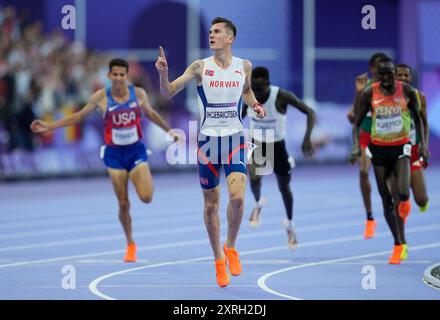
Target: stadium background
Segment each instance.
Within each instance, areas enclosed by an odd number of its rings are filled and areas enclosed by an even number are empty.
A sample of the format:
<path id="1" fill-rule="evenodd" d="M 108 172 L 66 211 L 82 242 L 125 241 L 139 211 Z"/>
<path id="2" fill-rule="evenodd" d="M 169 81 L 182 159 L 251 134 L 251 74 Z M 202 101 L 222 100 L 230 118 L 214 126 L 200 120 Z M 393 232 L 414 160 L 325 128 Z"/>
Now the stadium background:
<path id="1" fill-rule="evenodd" d="M 0 180 L 53 176 L 104 174 L 106 169 L 99 158 L 99 148 L 103 141 L 103 123 L 99 114 L 95 114 L 80 125 L 59 130 L 44 136 L 31 135 L 28 128 L 32 118 L 56 119 L 68 115 L 82 106 L 93 91 L 109 83 L 106 79 L 108 60 L 117 56 L 130 60 L 130 81 L 146 89 L 154 106 L 173 127 L 189 131 L 189 121 L 198 119 L 195 84 L 171 100 L 163 100 L 158 93 L 158 76 L 154 66 L 160 44 L 166 49 L 171 79 L 179 75 L 192 60 L 209 55 L 208 34 L 211 19 L 217 16 L 227 17 L 237 24 L 238 34 L 233 49 L 234 55 L 250 59 L 254 66 L 266 66 L 271 70 L 271 83 L 293 91 L 317 111 L 317 122 L 312 138 L 318 152 L 312 164 L 346 162 L 351 147 L 350 126 L 345 116 L 354 96 L 354 77 L 368 69 L 368 58 L 374 52 L 383 51 L 398 61 L 414 66 L 415 85 L 426 93 L 431 131 L 430 149 L 433 163 L 439 158 L 440 146 L 440 44 L 435 37 L 440 27 L 440 1 L 426 0 L 370 0 L 366 1 L 286 0 L 225 0 L 219 1 L 203 0 L 173 1 L 145 0 L 78 0 L 74 1 L 58 0 L 0 0 Z M 164 158 L 169 144 L 161 130 L 144 121 L 145 140 L 152 151 L 150 162 L 153 171 L 196 169 L 194 165 L 171 166 Z M 292 109 L 288 113 L 288 149 L 299 163 L 303 163 L 300 147 L 305 128 L 305 116 Z M 76 11 L 76 30 L 61 29 L 62 7 L 73 5 Z M 376 11 L 376 29 L 364 30 L 360 24 L 364 15 L 361 11 L 364 5 L 373 5 Z"/>

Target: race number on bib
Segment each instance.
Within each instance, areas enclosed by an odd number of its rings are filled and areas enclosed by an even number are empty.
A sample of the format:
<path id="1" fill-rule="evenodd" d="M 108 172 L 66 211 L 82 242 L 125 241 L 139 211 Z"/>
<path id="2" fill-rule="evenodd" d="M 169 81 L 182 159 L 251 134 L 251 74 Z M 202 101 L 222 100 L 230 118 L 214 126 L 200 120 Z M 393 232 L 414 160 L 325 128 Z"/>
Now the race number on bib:
<path id="1" fill-rule="evenodd" d="M 398 133 L 402 131 L 403 126 L 402 119 L 400 115 L 397 115 L 393 117 L 385 117 L 381 118 L 377 117 L 376 120 L 376 132 L 380 134 L 385 134 Z"/>
<path id="2" fill-rule="evenodd" d="M 136 126 L 131 128 L 126 128 L 112 129 L 112 140 L 114 144 L 119 145 L 127 145 L 132 144 L 138 141 L 139 139 Z"/>

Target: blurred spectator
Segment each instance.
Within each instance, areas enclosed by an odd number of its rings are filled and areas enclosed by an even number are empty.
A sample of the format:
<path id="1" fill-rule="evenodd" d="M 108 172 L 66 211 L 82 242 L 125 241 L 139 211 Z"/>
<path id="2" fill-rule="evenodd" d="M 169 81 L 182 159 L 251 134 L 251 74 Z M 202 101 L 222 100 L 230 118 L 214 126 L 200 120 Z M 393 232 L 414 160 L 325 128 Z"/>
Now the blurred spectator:
<path id="1" fill-rule="evenodd" d="M 32 136 L 29 129 L 29 124 L 35 117 L 42 118 L 54 118 L 60 115 L 69 113 L 85 104 L 93 92 L 105 85 L 107 71 L 107 58 L 96 52 L 87 49 L 80 43 L 70 43 L 60 30 L 55 30 L 49 34 L 43 34 L 43 24 L 39 21 L 29 21 L 26 11 L 17 13 L 14 7 L 6 7 L 0 10 L 0 130 L 6 131 L 6 139 L 0 139 L 0 150 L 5 149 L 10 152 L 16 149 L 33 150 L 33 139 L 38 143 L 48 147 L 54 143 L 52 135 L 42 136 Z M 135 84 L 140 84 L 148 90 L 150 81 L 142 66 L 135 60 L 131 60 L 130 70 L 133 74 L 132 79 Z M 80 138 L 79 128 L 72 128 L 74 134 L 68 134 L 65 143 L 69 143 Z"/>

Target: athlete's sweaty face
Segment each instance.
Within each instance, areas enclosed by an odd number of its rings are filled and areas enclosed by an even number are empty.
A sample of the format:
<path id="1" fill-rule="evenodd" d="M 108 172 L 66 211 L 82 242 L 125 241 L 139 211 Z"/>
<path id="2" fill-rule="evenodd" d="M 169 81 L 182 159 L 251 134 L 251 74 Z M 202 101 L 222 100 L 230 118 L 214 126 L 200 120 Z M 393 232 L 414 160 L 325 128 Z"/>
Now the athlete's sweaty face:
<path id="1" fill-rule="evenodd" d="M 396 70 L 396 78 L 399 82 L 400 81 L 410 84 L 412 83 L 412 77 L 411 72 L 408 68 L 404 67 L 397 67 Z"/>
<path id="2" fill-rule="evenodd" d="M 108 74 L 108 78 L 112 81 L 112 86 L 122 86 L 126 85 L 128 78 L 127 68 L 120 66 L 113 66 L 111 70 Z"/>
<path id="3" fill-rule="evenodd" d="M 268 93 L 269 89 L 269 84 L 270 84 L 268 80 L 262 77 L 258 77 L 260 78 L 252 78 L 251 81 L 251 87 L 257 100 L 260 102 L 261 99 Z"/>
<path id="4" fill-rule="evenodd" d="M 233 43 L 234 37 L 232 31 L 227 28 L 225 24 L 226 23 L 220 22 L 222 23 L 217 23 L 212 25 L 209 31 L 209 39 L 210 49 L 214 50 L 217 49 L 222 49 Z"/>
<path id="5" fill-rule="evenodd" d="M 394 63 L 390 62 L 386 62 L 384 63 L 382 62 L 378 64 L 377 71 L 378 79 L 381 83 L 382 87 L 386 88 L 390 88 L 394 85 L 395 77 L 395 68 Z"/>

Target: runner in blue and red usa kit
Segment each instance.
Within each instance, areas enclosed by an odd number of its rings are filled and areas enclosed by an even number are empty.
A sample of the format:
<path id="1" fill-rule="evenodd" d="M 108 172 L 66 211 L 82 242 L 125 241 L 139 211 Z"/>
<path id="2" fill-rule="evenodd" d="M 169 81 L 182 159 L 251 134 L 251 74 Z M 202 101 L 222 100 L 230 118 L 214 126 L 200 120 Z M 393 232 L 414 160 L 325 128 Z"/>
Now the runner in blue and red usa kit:
<path id="1" fill-rule="evenodd" d="M 141 110 L 135 92 L 135 87 L 128 85 L 129 95 L 129 99 L 123 103 L 119 103 L 112 97 L 111 88 L 106 89 L 107 108 L 104 117 L 104 132 L 105 145 L 101 151 L 101 156 L 107 168 L 119 169 L 130 171 L 140 163 L 148 161 L 145 144 L 141 141 L 142 135 L 142 129 L 140 124 L 141 120 Z"/>
<path id="2" fill-rule="evenodd" d="M 127 250 L 123 261 L 130 262 L 136 262 L 136 246 L 132 236 L 131 216 L 129 212 L 130 204 L 128 197 L 128 180 L 130 179 L 134 185 L 140 200 L 146 203 L 151 202 L 153 193 L 153 183 L 145 147 L 142 141 L 142 131 L 140 123 L 142 113 L 167 133 L 171 130 L 157 112 L 150 105 L 146 92 L 141 88 L 127 85 L 129 64 L 123 59 L 112 59 L 109 65 L 108 77 L 112 83 L 111 88 L 98 90 L 92 96 L 87 104 L 79 111 L 63 119 L 49 123 L 41 120 L 35 120 L 31 125 L 32 132 L 41 133 L 75 124 L 81 121 L 95 110 L 99 110 L 104 115 L 105 128 L 104 137 L 105 145 L 101 150 L 101 156 L 107 168 L 119 205 L 119 219 L 123 227 L 127 242 Z M 181 137 L 173 134 L 175 142 Z"/>

